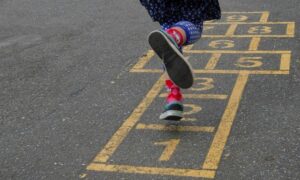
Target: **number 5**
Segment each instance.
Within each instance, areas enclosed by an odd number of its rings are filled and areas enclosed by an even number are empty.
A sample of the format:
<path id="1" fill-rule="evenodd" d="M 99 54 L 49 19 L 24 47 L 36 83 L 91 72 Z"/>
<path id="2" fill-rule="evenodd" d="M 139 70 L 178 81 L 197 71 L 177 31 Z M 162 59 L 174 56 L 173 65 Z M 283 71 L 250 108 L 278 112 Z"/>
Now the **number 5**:
<path id="1" fill-rule="evenodd" d="M 246 68 L 252 68 L 261 67 L 263 63 L 260 60 L 263 58 L 261 57 L 241 57 L 237 62 L 235 65 L 239 67 Z"/>

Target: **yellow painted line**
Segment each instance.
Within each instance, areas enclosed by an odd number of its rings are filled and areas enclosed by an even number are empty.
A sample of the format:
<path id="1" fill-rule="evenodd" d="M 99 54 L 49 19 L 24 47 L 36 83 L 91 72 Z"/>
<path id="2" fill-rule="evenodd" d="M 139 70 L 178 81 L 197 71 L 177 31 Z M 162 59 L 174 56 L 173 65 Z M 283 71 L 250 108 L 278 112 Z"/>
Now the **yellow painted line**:
<path id="1" fill-rule="evenodd" d="M 130 71 L 131 72 L 138 72 L 139 70 L 144 68 L 147 63 L 149 63 L 149 62 L 153 57 L 155 54 L 156 53 L 152 50 L 149 50 L 146 54 L 142 56 Z M 184 47 L 184 51 L 191 50 L 193 46 L 194 45 L 189 45 Z M 161 70 L 160 71 L 161 73 Z"/>
<path id="2" fill-rule="evenodd" d="M 266 11 L 261 11 L 247 12 L 240 12 L 234 11 L 232 12 L 221 12 L 224 14 L 261 14 L 265 12 Z"/>
<path id="3" fill-rule="evenodd" d="M 258 51 L 247 51 L 249 50 L 245 51 L 231 50 L 190 50 L 185 52 L 188 52 L 186 53 L 201 54 L 209 54 L 213 53 L 230 54 L 287 54 L 291 52 L 292 51 L 262 51 L 264 50 Z"/>
<path id="4" fill-rule="evenodd" d="M 154 124 L 147 124 L 139 123 L 136 127 L 136 129 L 143 130 L 149 130 L 166 131 L 170 131 L 187 132 L 206 132 L 210 133 L 214 132 L 214 130 L 215 128 L 211 126 L 180 126 L 172 125 Z"/>
<path id="5" fill-rule="evenodd" d="M 140 58 L 139 59 L 137 63 L 136 63 L 130 71 L 131 72 L 138 72 L 139 70 L 144 68 L 147 63 L 149 63 L 149 62 L 153 57 L 155 54 L 156 53 L 152 50 L 148 50 L 148 52 Z M 193 45 L 187 45 L 189 46 L 185 46 L 183 50 L 184 50 L 184 52 L 188 50 L 191 50 L 193 47 Z"/>
<path id="6" fill-rule="evenodd" d="M 290 68 L 291 54 L 283 54 L 281 58 L 280 65 L 280 70 L 289 70 Z"/>
<path id="7" fill-rule="evenodd" d="M 195 69 L 194 70 L 193 72 L 196 74 L 237 74 L 246 72 L 250 74 L 265 75 L 284 75 L 289 74 L 289 70 L 229 70 L 221 70 L 223 69 L 218 70 L 214 69 L 214 70 Z M 140 69 L 142 70 L 137 70 L 134 72 L 139 73 L 163 73 L 163 71 L 158 69 Z"/>
<path id="8" fill-rule="evenodd" d="M 138 166 L 118 165 L 108 165 L 104 164 L 92 163 L 87 168 L 88 170 L 95 171 L 117 172 L 122 173 L 129 173 L 142 174 L 163 175 L 179 176 L 192 177 L 212 178 L 216 177 L 215 176 L 216 171 L 212 170 L 205 170 L 189 169 L 169 168 L 146 167 Z"/>
<path id="9" fill-rule="evenodd" d="M 277 74 L 280 75 L 289 74 L 289 71 L 273 70 L 250 70 L 252 71 L 246 70 L 194 70 L 194 73 L 197 74 L 210 74 L 208 73 L 215 74 L 234 74 L 247 73 L 251 74 L 268 75 L 273 75 Z"/>
<path id="10" fill-rule="evenodd" d="M 235 118 L 243 92 L 248 80 L 249 74 L 245 73 L 241 73 L 238 77 L 236 83 L 234 87 L 227 106 L 223 115 L 220 123 L 215 135 L 204 163 L 202 166 L 203 169 L 217 169 L 219 163 L 226 143 L 231 130 L 231 128 Z"/>
<path id="11" fill-rule="evenodd" d="M 182 118 L 181 121 L 193 122 L 198 120 L 195 118 Z"/>
<path id="12" fill-rule="evenodd" d="M 193 48 L 194 44 L 190 44 L 192 45 L 188 45 L 183 48 L 183 52 L 187 50 L 191 50 Z"/>
<path id="13" fill-rule="evenodd" d="M 290 34 L 284 35 L 279 35 L 281 34 L 275 35 L 276 34 L 272 35 L 249 35 L 251 34 L 247 35 L 229 35 L 231 36 L 223 35 L 205 35 L 205 34 L 201 36 L 204 38 L 224 38 L 228 37 L 235 38 L 250 38 L 257 37 L 272 38 L 291 38 L 295 36 L 293 35 L 288 35 Z"/>
<path id="14" fill-rule="evenodd" d="M 141 69 L 145 67 L 145 66 L 155 54 L 153 50 L 149 50 L 146 55 L 143 55 L 138 61 L 136 65 L 135 63 L 135 65 L 130 71 L 130 72 L 136 69 Z"/>
<path id="15" fill-rule="evenodd" d="M 282 24 L 286 24 L 295 23 L 293 22 L 272 22 L 268 21 L 270 22 L 233 22 L 240 25 L 244 24 L 247 25 L 251 25 L 255 24 L 260 25 L 275 25 Z M 213 25 L 212 24 L 216 25 L 221 24 L 219 25 L 224 24 L 232 24 L 232 22 L 222 22 L 216 21 L 218 22 L 207 22 L 203 24 L 207 25 L 205 24 L 209 25 Z"/>
<path id="16" fill-rule="evenodd" d="M 126 119 L 122 125 L 115 133 L 108 142 L 98 155 L 95 157 L 94 162 L 107 162 L 107 161 L 128 134 L 132 128 L 133 128 L 140 118 L 145 111 L 159 93 L 161 90 L 164 84 L 164 76 L 161 76 L 160 78 L 154 85 L 145 97 L 141 102 L 134 110 L 132 114 Z"/>
<path id="17" fill-rule="evenodd" d="M 287 30 L 286 34 L 294 37 L 295 31 L 295 22 L 292 22 L 287 25 Z"/>
<path id="18" fill-rule="evenodd" d="M 269 17 L 270 13 L 268 11 L 264 11 L 266 12 L 263 12 L 261 18 L 260 17 L 260 22 L 264 23 L 268 22 Z"/>
<path id="19" fill-rule="evenodd" d="M 84 179 L 82 178 L 86 178 L 87 174 L 83 173 L 84 174 L 80 174 L 79 177 L 79 178 Z"/>
<path id="20" fill-rule="evenodd" d="M 211 58 L 209 60 L 205 68 L 206 69 L 210 70 L 215 69 L 216 66 L 219 61 L 219 60 L 221 56 L 221 54 L 219 53 L 213 53 Z"/>
<path id="21" fill-rule="evenodd" d="M 249 50 L 252 51 L 257 51 L 258 47 L 260 43 L 261 38 L 259 37 L 255 37 L 254 39 L 253 37 L 250 43 Z"/>
<path id="22" fill-rule="evenodd" d="M 165 72 L 161 69 L 133 69 L 129 72 L 136 73 L 162 73 Z"/>
<path id="23" fill-rule="evenodd" d="M 232 37 L 234 34 L 237 28 L 238 24 L 234 23 L 231 23 L 231 24 L 228 29 L 225 35 L 225 36 L 230 37 Z"/>
<path id="24" fill-rule="evenodd" d="M 227 99 L 228 96 L 223 94 L 184 94 L 184 98 L 187 99 L 187 98 L 196 99 L 214 99 L 223 100 Z M 158 97 L 162 97 L 164 98 L 168 96 L 168 94 L 167 93 L 163 93 Z"/>
<path id="25" fill-rule="evenodd" d="M 156 142 L 153 144 L 157 145 L 161 145 L 166 146 L 164 150 L 159 159 L 159 161 L 169 161 L 171 157 L 175 151 L 180 141 L 180 139 L 169 139 L 171 140 L 160 142 Z"/>

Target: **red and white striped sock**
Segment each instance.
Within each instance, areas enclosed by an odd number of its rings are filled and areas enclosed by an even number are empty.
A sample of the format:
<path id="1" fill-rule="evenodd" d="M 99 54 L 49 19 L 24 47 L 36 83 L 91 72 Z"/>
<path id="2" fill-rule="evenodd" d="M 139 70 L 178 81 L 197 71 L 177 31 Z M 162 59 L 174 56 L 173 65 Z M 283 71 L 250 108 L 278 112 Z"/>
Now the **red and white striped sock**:
<path id="1" fill-rule="evenodd" d="M 170 28 L 165 31 L 175 40 L 175 42 L 179 45 L 177 46 L 181 46 L 185 43 L 184 40 L 183 34 L 177 29 L 175 28 Z"/>
<path id="2" fill-rule="evenodd" d="M 166 103 L 171 103 L 175 101 L 180 102 L 182 102 L 183 98 L 179 87 L 174 84 L 171 80 L 166 80 L 165 82 L 167 87 L 170 91 L 168 96 L 167 97 L 166 101 L 168 102 Z"/>

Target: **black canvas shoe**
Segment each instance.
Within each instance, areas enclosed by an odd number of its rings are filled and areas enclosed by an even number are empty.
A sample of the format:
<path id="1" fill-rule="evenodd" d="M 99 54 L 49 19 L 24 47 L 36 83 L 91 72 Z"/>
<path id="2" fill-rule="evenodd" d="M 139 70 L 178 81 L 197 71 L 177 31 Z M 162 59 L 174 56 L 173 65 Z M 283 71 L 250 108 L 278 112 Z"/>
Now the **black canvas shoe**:
<path id="1" fill-rule="evenodd" d="M 194 77 L 191 65 L 190 65 L 181 52 L 175 41 L 165 32 L 163 31 L 157 30 L 150 33 L 148 39 L 150 45 L 154 51 L 159 57 L 162 60 L 165 67 L 166 71 L 170 78 L 178 87 L 186 89 L 191 87 L 193 85 Z"/>

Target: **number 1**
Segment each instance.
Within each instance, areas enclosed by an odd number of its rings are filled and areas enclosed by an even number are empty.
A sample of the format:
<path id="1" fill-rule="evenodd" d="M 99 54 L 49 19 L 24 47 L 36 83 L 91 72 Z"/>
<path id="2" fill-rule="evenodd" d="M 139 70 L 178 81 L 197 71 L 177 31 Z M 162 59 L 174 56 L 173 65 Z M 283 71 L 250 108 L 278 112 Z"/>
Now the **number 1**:
<path id="1" fill-rule="evenodd" d="M 158 142 L 153 143 L 156 145 L 161 145 L 166 146 L 164 150 L 159 159 L 159 161 L 167 161 L 169 160 L 176 149 L 176 148 L 180 141 L 179 139 L 172 139 L 168 141 Z"/>

